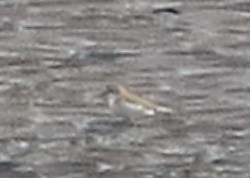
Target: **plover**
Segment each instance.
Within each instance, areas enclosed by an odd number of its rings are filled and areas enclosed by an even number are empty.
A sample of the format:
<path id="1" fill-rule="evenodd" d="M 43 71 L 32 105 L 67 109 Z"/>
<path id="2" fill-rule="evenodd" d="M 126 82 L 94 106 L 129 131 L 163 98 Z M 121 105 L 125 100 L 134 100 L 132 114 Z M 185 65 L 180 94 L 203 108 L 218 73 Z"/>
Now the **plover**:
<path id="1" fill-rule="evenodd" d="M 127 119 L 132 120 L 155 115 L 158 113 L 165 113 L 170 114 L 174 111 L 171 109 L 167 107 L 161 106 L 153 102 L 143 98 L 133 93 L 123 86 L 121 85 L 107 85 L 107 90 L 106 88 L 105 94 L 107 95 L 108 103 L 109 106 L 113 112 L 117 115 Z"/>

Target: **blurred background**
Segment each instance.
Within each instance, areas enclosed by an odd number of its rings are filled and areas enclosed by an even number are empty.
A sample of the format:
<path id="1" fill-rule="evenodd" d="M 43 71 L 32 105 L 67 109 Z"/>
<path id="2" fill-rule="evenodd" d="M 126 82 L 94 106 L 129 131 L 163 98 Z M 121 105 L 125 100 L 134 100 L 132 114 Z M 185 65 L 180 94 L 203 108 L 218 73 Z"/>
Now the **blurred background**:
<path id="1" fill-rule="evenodd" d="M 0 177 L 11 178 L 33 178 L 39 177 L 48 178 L 192 178 L 214 177 L 227 178 L 248 178 L 250 173 L 250 141 L 249 137 L 250 95 L 250 3 L 246 0 L 143 0 L 94 0 L 0 0 L 0 157 Z M 106 100 L 98 95 L 105 90 L 106 84 L 124 84 L 132 91 L 163 105 L 171 107 L 175 113 L 171 116 L 163 115 L 148 119 L 143 119 L 134 127 L 120 122 L 118 117 L 108 108 Z"/>

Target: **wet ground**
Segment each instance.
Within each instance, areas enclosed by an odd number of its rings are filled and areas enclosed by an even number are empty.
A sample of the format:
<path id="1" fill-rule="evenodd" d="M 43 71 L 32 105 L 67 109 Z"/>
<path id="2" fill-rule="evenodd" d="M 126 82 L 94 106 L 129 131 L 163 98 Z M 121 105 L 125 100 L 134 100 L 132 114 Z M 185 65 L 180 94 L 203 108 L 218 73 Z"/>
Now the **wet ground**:
<path id="1" fill-rule="evenodd" d="M 115 1 L 111 0 L 1 0 L 0 5 L 0 156 L 0 177 L 13 178 L 27 177 L 58 178 L 195 178 L 212 177 L 229 178 L 249 178 L 250 174 L 249 104 L 250 80 L 250 3 L 246 0 L 188 0 L 169 1 L 165 0 L 152 1 L 130 0 Z M 105 85 L 119 82 L 131 90 L 156 102 L 173 108 L 174 112 L 173 116 L 163 115 L 140 120 L 134 125 L 126 124 L 108 108 L 105 99 L 99 95 L 105 90 Z"/>

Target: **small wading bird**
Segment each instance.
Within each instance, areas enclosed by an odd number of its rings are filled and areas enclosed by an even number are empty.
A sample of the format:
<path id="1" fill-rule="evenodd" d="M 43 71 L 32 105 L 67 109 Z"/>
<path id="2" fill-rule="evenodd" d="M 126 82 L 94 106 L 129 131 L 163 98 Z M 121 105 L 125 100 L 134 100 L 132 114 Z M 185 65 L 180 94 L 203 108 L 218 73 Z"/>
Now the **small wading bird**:
<path id="1" fill-rule="evenodd" d="M 131 120 L 137 119 L 149 116 L 153 116 L 157 114 L 158 113 L 172 114 L 172 109 L 163 106 L 159 106 L 159 105 L 154 103 L 135 94 L 130 91 L 123 86 L 121 85 L 107 85 L 106 91 L 102 94 L 107 96 L 109 106 L 115 114 L 124 118 Z"/>

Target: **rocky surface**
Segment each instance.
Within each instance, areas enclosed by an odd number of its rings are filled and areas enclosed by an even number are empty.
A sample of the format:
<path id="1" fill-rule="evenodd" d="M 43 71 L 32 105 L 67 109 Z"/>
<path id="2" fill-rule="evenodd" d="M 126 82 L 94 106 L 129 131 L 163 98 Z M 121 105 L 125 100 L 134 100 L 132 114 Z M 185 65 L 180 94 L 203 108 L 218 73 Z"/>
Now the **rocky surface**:
<path id="1" fill-rule="evenodd" d="M 249 70 L 250 60 L 250 3 L 246 0 L 191 0 L 187 1 L 183 0 L 172 1 L 160 0 L 153 1 L 129 0 L 116 1 L 112 0 L 2 0 L 0 4 L 0 157 L 0 177 L 13 178 L 21 177 L 80 178 L 185 178 L 193 177 L 248 178 L 250 169 L 249 108 L 250 74 Z M 170 107 L 176 112 L 171 116 L 164 115 L 141 120 L 134 126 L 122 123 L 109 109 L 105 100 L 99 94 L 105 90 L 105 85 L 112 83 L 118 83 L 127 86 L 133 91 L 154 101 Z"/>

